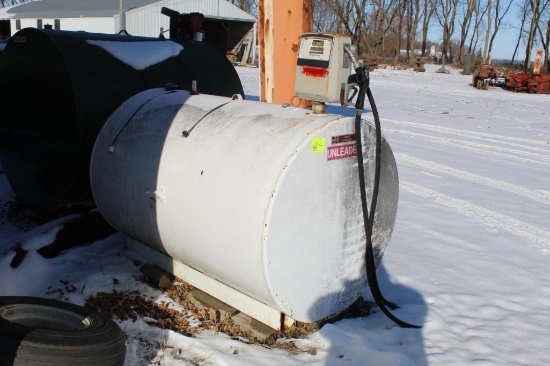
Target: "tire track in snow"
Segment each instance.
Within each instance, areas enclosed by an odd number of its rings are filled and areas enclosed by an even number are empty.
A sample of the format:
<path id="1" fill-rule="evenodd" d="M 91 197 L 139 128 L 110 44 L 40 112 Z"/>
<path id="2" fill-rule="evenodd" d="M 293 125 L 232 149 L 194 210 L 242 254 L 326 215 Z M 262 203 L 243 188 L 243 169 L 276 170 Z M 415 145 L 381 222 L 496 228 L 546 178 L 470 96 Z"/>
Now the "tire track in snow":
<path id="1" fill-rule="evenodd" d="M 517 185 L 471 173 L 461 170 L 452 168 L 448 166 L 425 160 L 413 157 L 409 155 L 401 153 L 394 153 L 395 156 L 398 162 L 410 165 L 415 166 L 462 179 L 468 181 L 482 184 L 486 186 L 508 192 L 528 198 L 545 204 L 550 205 L 550 192 L 538 190 L 533 190 Z"/>
<path id="2" fill-rule="evenodd" d="M 410 193 L 432 201 L 442 206 L 453 209 L 457 211 L 464 216 L 476 218 L 488 225 L 527 239 L 544 254 L 548 254 L 550 247 L 550 232 L 516 219 L 473 204 L 470 202 L 454 198 L 435 191 L 410 182 L 400 181 L 400 188 Z"/>
<path id="3" fill-rule="evenodd" d="M 445 133 L 463 137 L 467 137 L 473 139 L 502 144 L 505 144 L 509 146 L 522 148 L 528 150 L 541 152 L 550 154 L 550 144 L 545 141 L 528 139 L 491 134 L 482 132 L 457 129 L 438 125 L 431 125 L 420 123 L 387 119 L 382 119 L 383 121 L 400 125 L 432 131 Z M 533 146 L 535 145 L 541 146 L 542 147 Z"/>
<path id="4" fill-rule="evenodd" d="M 550 156 L 512 149 L 487 145 L 477 143 L 434 136 L 421 134 L 402 130 L 392 129 L 387 129 L 384 131 L 429 141 L 436 142 L 444 145 L 457 147 L 479 152 L 485 154 L 497 156 L 503 158 L 525 162 L 532 164 L 545 165 L 550 165 Z"/>
<path id="5" fill-rule="evenodd" d="M 434 95 L 430 93 L 430 89 L 433 88 L 433 84 L 426 83 L 422 83 L 416 80 L 412 83 L 402 79 L 407 79 L 407 77 L 403 78 L 395 78 L 389 79 L 388 77 L 382 78 L 376 78 L 372 78 L 371 86 L 376 88 L 380 87 L 387 88 L 395 88 L 399 92 L 403 92 L 407 90 L 414 91 L 415 94 L 422 94 L 429 97 Z M 439 94 L 453 99 L 462 98 L 466 101 L 477 97 L 488 101 L 487 94 L 498 92 L 495 90 L 483 91 L 483 93 L 470 85 L 472 79 L 468 79 L 462 87 L 446 88 L 448 87 L 438 89 Z"/>
<path id="6" fill-rule="evenodd" d="M 414 72 L 405 72 L 400 75 L 393 74 L 395 70 L 392 70 L 390 74 L 384 73 L 371 78 L 371 85 L 375 87 L 394 87 L 400 91 L 408 90 L 412 90 L 416 93 L 420 92 L 424 92 L 428 93 L 432 91 L 433 85 L 429 82 L 423 82 L 415 78 L 414 82 L 403 80 L 414 76 Z M 472 96 L 472 91 L 477 90 L 468 84 L 471 82 L 471 78 L 464 85 L 450 89 L 449 87 L 441 88 L 437 92 L 454 97 L 457 95 L 461 95 Z"/>

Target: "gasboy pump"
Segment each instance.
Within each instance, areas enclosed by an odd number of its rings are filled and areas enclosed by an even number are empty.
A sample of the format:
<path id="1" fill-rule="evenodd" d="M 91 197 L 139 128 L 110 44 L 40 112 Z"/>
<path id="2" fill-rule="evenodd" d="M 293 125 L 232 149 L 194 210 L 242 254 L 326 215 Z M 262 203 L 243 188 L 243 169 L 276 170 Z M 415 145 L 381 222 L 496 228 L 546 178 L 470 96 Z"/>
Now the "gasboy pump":
<path id="1" fill-rule="evenodd" d="M 350 36 L 321 33 L 306 33 L 301 36 L 300 47 L 297 62 L 295 90 L 298 97 L 313 100 L 313 113 L 320 114 L 324 113 L 326 108 L 325 103 L 333 103 L 338 102 L 343 106 L 350 105 L 353 98 L 357 97 L 355 104 L 356 111 L 353 136 L 356 144 L 359 182 L 361 198 L 361 202 L 366 241 L 365 260 L 367 280 L 374 300 L 386 316 L 402 327 L 409 327 L 418 328 L 418 326 L 405 322 L 394 316 L 388 309 L 396 309 L 397 305 L 385 299 L 380 290 L 377 279 L 373 245 L 373 228 L 380 183 L 380 170 L 386 168 L 381 166 L 382 140 L 379 115 L 369 85 L 369 70 L 358 63 L 355 57 L 355 51 L 352 47 Z M 367 198 L 363 153 L 363 140 L 368 141 L 368 137 L 363 138 L 363 134 L 361 116 L 364 108 L 365 96 L 369 100 L 375 123 L 375 163 L 374 182 L 370 197 Z M 354 73 L 351 73 L 353 67 Z"/>
<path id="2" fill-rule="evenodd" d="M 339 103 L 343 105 L 348 105 L 348 79 L 352 70 L 352 61 L 345 49 L 349 49 L 352 55 L 354 50 L 351 44 L 351 37 L 343 35 L 319 33 L 308 33 L 301 36 L 301 40 L 297 63 L 295 86 L 296 93 L 299 98 L 308 99 L 314 101 L 314 113 L 324 113 L 324 103 Z"/>

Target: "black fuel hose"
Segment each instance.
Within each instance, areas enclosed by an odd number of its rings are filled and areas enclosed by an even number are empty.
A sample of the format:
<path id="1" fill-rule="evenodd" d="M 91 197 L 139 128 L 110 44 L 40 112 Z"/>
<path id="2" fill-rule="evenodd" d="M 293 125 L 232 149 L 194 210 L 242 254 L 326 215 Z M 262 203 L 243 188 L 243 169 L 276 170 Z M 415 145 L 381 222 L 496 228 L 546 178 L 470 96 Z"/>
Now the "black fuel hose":
<path id="1" fill-rule="evenodd" d="M 381 148 L 382 142 L 380 121 L 379 116 L 373 96 L 369 86 L 369 80 L 368 69 L 364 67 L 356 68 L 356 74 L 352 80 L 359 86 L 359 90 L 356 105 L 355 128 L 355 137 L 357 152 L 358 170 L 363 218 L 366 236 L 366 251 L 365 256 L 367 281 L 375 302 L 386 316 L 402 328 L 420 328 L 420 326 L 414 325 L 401 320 L 391 313 L 388 308 L 395 309 L 399 307 L 383 297 L 378 283 L 372 238 L 373 234 L 374 220 L 376 209 L 380 182 L 381 166 Z M 365 96 L 368 98 L 372 111 L 375 123 L 376 140 L 375 143 L 375 173 L 370 208 L 368 207 L 364 166 L 363 159 L 362 137 L 361 130 L 361 117 L 364 107 Z"/>

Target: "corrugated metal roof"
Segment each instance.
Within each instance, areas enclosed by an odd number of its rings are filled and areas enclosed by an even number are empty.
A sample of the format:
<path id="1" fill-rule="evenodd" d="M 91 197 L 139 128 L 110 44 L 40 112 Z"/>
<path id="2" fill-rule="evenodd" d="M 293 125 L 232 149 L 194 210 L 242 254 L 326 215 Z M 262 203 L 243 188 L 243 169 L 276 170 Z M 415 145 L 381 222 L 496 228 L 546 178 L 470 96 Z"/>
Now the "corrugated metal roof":
<path id="1" fill-rule="evenodd" d="M 236 20 L 248 22 L 255 22 L 256 18 L 230 3 L 229 1 L 225 0 L 162 0 L 128 12 L 128 14 L 136 12 L 152 12 L 159 13 L 162 7 L 166 7 L 181 13 L 186 13 L 197 12 L 201 13 L 207 18 L 214 18 Z"/>
<path id="2" fill-rule="evenodd" d="M 0 14 L 0 19 L 12 18 L 67 18 L 90 17 L 111 17 L 119 14 L 119 10 L 120 0 L 39 0 L 10 7 Z M 209 18 L 220 18 L 254 22 L 256 19 L 251 15 L 243 11 L 226 0 L 167 0 L 163 1 L 153 0 L 123 0 L 123 11 L 131 12 L 138 11 L 154 11 L 158 8 L 167 7 L 181 13 L 200 12 Z"/>
<path id="3" fill-rule="evenodd" d="M 90 17 L 110 17 L 119 14 L 119 10 L 120 0 L 38 0 L 10 7 L 5 13 L 7 18 L 67 18 Z M 151 4 L 159 0 L 123 0 L 123 11 L 127 11 L 131 9 Z"/>
<path id="4" fill-rule="evenodd" d="M 10 5 L 12 6 L 7 6 L 3 8 L 0 8 L 0 19 L 8 19 L 13 17 L 13 15 L 12 14 L 8 14 L 8 11 L 17 6 L 19 5 Z"/>

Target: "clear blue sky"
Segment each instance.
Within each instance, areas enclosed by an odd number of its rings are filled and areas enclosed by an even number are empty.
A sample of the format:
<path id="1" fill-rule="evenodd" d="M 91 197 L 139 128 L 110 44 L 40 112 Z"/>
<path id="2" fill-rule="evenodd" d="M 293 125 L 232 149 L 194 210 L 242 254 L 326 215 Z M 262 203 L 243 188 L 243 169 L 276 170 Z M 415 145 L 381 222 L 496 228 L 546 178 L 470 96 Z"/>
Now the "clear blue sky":
<path id="1" fill-rule="evenodd" d="M 519 1 L 514 1 L 505 17 L 493 44 L 492 51 L 492 58 L 497 59 L 511 59 L 516 45 L 519 33 L 520 20 L 518 18 L 519 9 L 516 3 Z M 525 55 L 525 44 L 521 42 L 515 59 L 524 59 Z"/>

